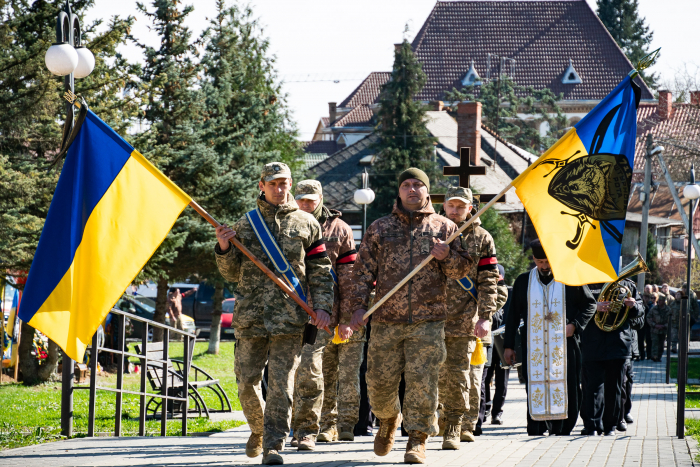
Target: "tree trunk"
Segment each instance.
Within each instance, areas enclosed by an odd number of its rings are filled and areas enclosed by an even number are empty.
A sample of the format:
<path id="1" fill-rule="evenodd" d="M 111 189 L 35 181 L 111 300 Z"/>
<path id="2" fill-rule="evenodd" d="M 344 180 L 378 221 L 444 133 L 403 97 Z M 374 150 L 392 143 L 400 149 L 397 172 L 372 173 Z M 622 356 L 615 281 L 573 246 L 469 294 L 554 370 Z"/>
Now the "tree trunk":
<path id="1" fill-rule="evenodd" d="M 19 368 L 22 374 L 23 384 L 28 385 L 33 385 L 41 382 L 38 372 L 39 372 L 39 366 L 36 357 L 32 355 L 33 347 L 33 338 L 35 333 L 35 329 L 27 323 L 22 320 L 21 327 L 21 331 L 20 342 L 18 350 Z"/>
<path id="2" fill-rule="evenodd" d="M 210 330 L 209 345 L 207 353 L 217 355 L 219 354 L 220 337 L 223 294 L 223 284 L 216 284 L 213 297 L 213 308 L 211 316 L 211 325 Z"/>
<path id="3" fill-rule="evenodd" d="M 167 303 L 168 283 L 168 279 L 159 279 L 157 285 L 157 293 L 155 311 L 153 320 L 158 323 L 164 324 L 167 311 Z M 163 334 L 162 330 L 158 328 L 153 328 L 153 342 L 159 342 L 163 341 Z M 171 326 L 175 326 L 176 323 L 171 323 Z"/>
<path id="4" fill-rule="evenodd" d="M 39 367 L 39 378 L 43 381 L 50 381 L 57 371 L 58 363 L 60 353 L 60 347 L 49 338 L 48 345 L 48 356 L 43 365 Z"/>

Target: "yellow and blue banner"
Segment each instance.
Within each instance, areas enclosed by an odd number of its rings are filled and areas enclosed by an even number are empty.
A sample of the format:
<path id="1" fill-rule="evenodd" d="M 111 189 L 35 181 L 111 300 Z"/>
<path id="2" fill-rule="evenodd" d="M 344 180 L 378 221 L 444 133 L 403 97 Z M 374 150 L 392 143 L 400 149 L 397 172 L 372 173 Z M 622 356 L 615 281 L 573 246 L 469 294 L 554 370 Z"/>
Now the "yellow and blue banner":
<path id="1" fill-rule="evenodd" d="M 20 318 L 45 334 L 57 344 L 74 360 L 82 362 L 86 347 L 109 311 L 165 238 L 183 209 L 189 204 L 190 198 L 95 114 L 89 111 L 68 151 L 26 284 Z"/>
<path id="2" fill-rule="evenodd" d="M 17 361 L 20 327 L 20 323 L 18 314 L 22 297 L 22 292 L 16 289 L 14 294 L 8 318 L 8 324 L 5 332 L 7 337 L 3 336 L 2 367 L 14 367 Z"/>
<path id="3" fill-rule="evenodd" d="M 539 237 L 557 281 L 570 285 L 578 285 L 616 280 L 620 269 L 621 247 L 631 183 L 635 151 L 637 108 L 641 94 L 639 87 L 627 76 L 613 91 L 513 182 L 518 196 L 525 206 Z"/>

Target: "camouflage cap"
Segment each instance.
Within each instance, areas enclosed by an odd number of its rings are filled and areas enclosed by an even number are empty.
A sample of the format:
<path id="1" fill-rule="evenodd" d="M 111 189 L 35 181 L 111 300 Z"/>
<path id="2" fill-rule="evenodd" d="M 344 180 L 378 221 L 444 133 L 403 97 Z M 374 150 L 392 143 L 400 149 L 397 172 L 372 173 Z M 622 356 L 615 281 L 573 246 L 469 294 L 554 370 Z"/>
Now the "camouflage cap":
<path id="1" fill-rule="evenodd" d="M 450 187 L 447 191 L 445 195 L 445 203 L 453 199 L 458 199 L 466 203 L 473 203 L 473 197 L 472 192 L 469 188 L 457 187 Z"/>
<path id="2" fill-rule="evenodd" d="M 279 162 L 274 162 L 264 165 L 261 175 L 261 180 L 268 182 L 274 179 L 283 178 L 291 178 L 292 176 L 290 168 L 286 164 Z"/>
<path id="3" fill-rule="evenodd" d="M 303 180 L 296 185 L 295 192 L 295 200 L 305 199 L 316 200 L 320 199 L 323 196 L 321 183 L 316 180 Z"/>

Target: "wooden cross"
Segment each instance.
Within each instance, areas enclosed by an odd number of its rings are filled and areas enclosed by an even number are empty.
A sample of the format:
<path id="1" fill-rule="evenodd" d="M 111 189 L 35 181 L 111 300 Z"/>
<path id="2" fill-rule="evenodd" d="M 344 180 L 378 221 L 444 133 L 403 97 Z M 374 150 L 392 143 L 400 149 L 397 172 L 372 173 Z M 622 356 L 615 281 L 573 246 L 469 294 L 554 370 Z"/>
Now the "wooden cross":
<path id="1" fill-rule="evenodd" d="M 465 188 L 470 188 L 470 175 L 486 175 L 486 166 L 474 166 L 470 165 L 470 157 L 471 147 L 462 147 L 460 150 L 460 166 L 445 166 L 443 169 L 443 175 L 448 176 L 459 176 L 459 186 Z M 432 204 L 443 204 L 445 200 L 444 194 L 430 194 Z M 479 194 L 479 202 L 485 203 L 493 199 L 497 195 L 491 194 Z M 502 203 L 506 203 L 506 197 L 504 194 L 497 202 Z"/>

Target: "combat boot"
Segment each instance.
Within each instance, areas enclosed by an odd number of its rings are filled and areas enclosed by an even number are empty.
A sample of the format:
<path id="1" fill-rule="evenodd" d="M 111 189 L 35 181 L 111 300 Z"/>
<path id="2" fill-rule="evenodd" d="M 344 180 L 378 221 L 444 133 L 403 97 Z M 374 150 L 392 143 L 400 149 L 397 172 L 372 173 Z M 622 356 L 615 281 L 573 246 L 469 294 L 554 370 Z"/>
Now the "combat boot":
<path id="1" fill-rule="evenodd" d="M 462 430 L 461 435 L 460 437 L 461 441 L 472 442 L 476 441 L 474 435 L 472 431 L 467 429 L 463 429 L 465 430 Z"/>
<path id="2" fill-rule="evenodd" d="M 251 433 L 250 437 L 246 444 L 246 455 L 251 458 L 259 456 L 263 451 L 263 435 L 261 434 Z"/>
<path id="3" fill-rule="evenodd" d="M 265 449 L 263 455 L 262 465 L 283 465 L 284 462 L 282 457 L 277 450 L 271 449 Z"/>
<path id="4" fill-rule="evenodd" d="M 425 443 L 427 438 L 427 434 L 415 430 L 409 431 L 409 439 L 406 448 L 406 452 L 404 456 L 404 462 L 410 464 L 424 464 L 426 460 L 426 456 L 425 452 L 426 448 Z"/>
<path id="5" fill-rule="evenodd" d="M 391 450 L 394 443 L 396 430 L 397 430 L 401 423 L 401 413 L 392 418 L 384 420 L 380 420 L 380 427 L 378 432 L 374 439 L 374 453 L 379 456 L 386 456 Z"/>
<path id="6" fill-rule="evenodd" d="M 298 440 L 298 450 L 301 451 L 314 451 L 315 449 L 315 442 L 312 436 L 305 436 Z"/>
<path id="7" fill-rule="evenodd" d="M 460 441 L 461 425 L 447 425 L 443 437 L 442 450 L 460 450 Z"/>
<path id="8" fill-rule="evenodd" d="M 338 440 L 341 441 L 354 441 L 354 436 L 353 427 L 340 427 L 340 432 L 338 436 Z"/>
<path id="9" fill-rule="evenodd" d="M 322 442 L 332 442 L 338 440 L 338 432 L 336 427 L 332 425 L 332 427 L 320 433 L 317 437 L 317 441 Z"/>

